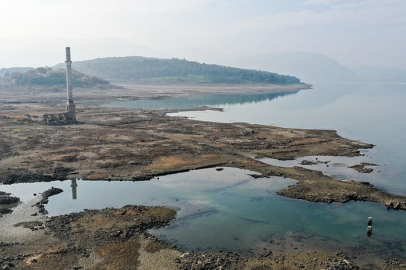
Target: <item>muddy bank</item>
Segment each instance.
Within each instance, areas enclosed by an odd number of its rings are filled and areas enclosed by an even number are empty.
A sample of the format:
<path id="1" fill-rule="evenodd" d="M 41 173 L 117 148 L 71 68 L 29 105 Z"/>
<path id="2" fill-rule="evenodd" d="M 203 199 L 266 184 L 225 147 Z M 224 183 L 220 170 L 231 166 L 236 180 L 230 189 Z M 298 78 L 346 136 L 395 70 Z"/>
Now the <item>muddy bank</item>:
<path id="1" fill-rule="evenodd" d="M 283 255 L 273 255 L 271 252 L 260 257 L 247 259 L 241 258 L 238 254 L 226 253 L 201 253 L 197 254 L 192 252 L 188 252 L 181 255 L 179 261 L 179 269 L 187 270 L 188 269 L 233 269 L 256 270 L 279 269 L 327 269 L 331 270 L 334 269 L 347 270 L 360 269 L 347 256 L 341 253 L 295 253 Z"/>
<path id="2" fill-rule="evenodd" d="M 41 196 L 37 196 L 31 201 L 19 204 L 17 207 L 13 208 L 13 212 L 0 218 L 0 269 L 21 269 L 20 265 L 23 260 L 36 253 L 47 248 L 52 245 L 59 243 L 59 241 L 49 235 L 44 226 L 47 217 L 41 214 L 37 214 L 39 209 L 34 205 L 41 200 Z"/>
<path id="3" fill-rule="evenodd" d="M 11 213 L 12 212 L 12 208 L 16 206 L 20 201 L 21 200 L 17 197 L 13 196 L 9 193 L 3 192 L 4 191 L 0 191 L 0 217 L 1 219 L 2 215 Z"/>
<path id="4" fill-rule="evenodd" d="M 359 172 L 364 173 L 370 173 L 374 170 L 371 168 L 367 168 L 367 166 L 378 166 L 378 165 L 370 163 L 363 163 L 355 165 L 348 167 L 351 168 Z"/>
<path id="5" fill-rule="evenodd" d="M 71 178 L 81 178 L 91 180 L 124 180 L 133 181 L 146 180 L 156 176 L 207 167 L 224 166 L 247 169 L 261 173 L 257 177 L 280 176 L 297 180 L 297 184 L 280 191 L 280 195 L 288 197 L 326 203 L 360 200 L 387 204 L 388 209 L 405 210 L 405 198 L 386 193 L 366 182 L 336 180 L 319 172 L 296 167 L 285 168 L 268 165 L 255 159 L 262 157 L 289 160 L 305 156 L 327 155 L 332 156 L 361 156 L 359 149 L 369 149 L 374 145 L 342 138 L 331 130 L 310 130 L 294 129 L 238 123 L 228 124 L 203 122 L 165 116 L 166 111 L 151 111 L 131 109 L 81 107 L 80 102 L 88 102 L 93 99 L 101 101 L 106 97 L 118 99 L 135 99 L 155 96 L 161 98 L 189 94 L 186 89 L 172 88 L 163 95 L 161 86 L 148 93 L 147 87 L 136 94 L 129 89 L 123 89 L 110 95 L 91 90 L 78 95 L 77 116 L 79 123 L 68 126 L 46 126 L 37 121 L 43 113 L 65 110 L 64 97 L 53 93 L 32 94 L 28 91 L 20 95 L 11 91 L 0 98 L 0 182 L 8 183 L 47 181 Z M 345 254 L 304 252 L 275 255 L 266 251 L 261 258 L 246 258 L 225 252 L 211 253 L 190 253 L 186 254 L 148 234 L 147 229 L 163 226 L 174 217 L 175 211 L 165 208 L 130 206 L 120 209 L 91 210 L 49 219 L 32 206 L 41 202 L 39 197 L 27 207 L 19 205 L 13 212 L 2 217 L 0 258 L 2 269 L 122 269 L 208 269 L 263 269 L 277 268 L 286 269 L 357 269 L 354 264 Z M 389 260 L 386 269 L 399 269 L 403 263 Z M 229 88 L 224 91 L 236 91 Z"/>
<path id="6" fill-rule="evenodd" d="M 19 116 L 26 114 L 34 114 L 30 105 L 25 107 L 8 105 L 2 112 L 2 135 L 0 141 L 0 181 L 7 184 L 22 182 L 47 181 L 71 178 L 80 178 L 90 180 L 127 180 L 134 181 L 147 180 L 157 176 L 190 170 L 218 166 L 227 166 L 252 170 L 260 173 L 262 177 L 281 176 L 298 180 L 298 184 L 278 192 L 283 196 L 318 202 L 346 202 L 352 200 L 358 200 L 382 203 L 393 209 L 406 210 L 406 198 L 388 194 L 372 186 L 361 182 L 336 180 L 326 176 L 320 172 L 297 168 L 285 168 L 268 165 L 258 161 L 254 158 L 267 157 L 283 160 L 295 159 L 299 157 L 323 155 L 332 156 L 361 156 L 359 149 L 369 149 L 374 145 L 342 138 L 333 130 L 310 130 L 296 129 L 238 123 L 214 123 L 167 116 L 160 111 L 151 111 L 132 109 L 78 107 L 78 124 L 66 126 L 47 126 L 34 121 L 28 122 Z M 35 107 L 37 115 L 47 107 Z"/>
<path id="7" fill-rule="evenodd" d="M 45 208 L 45 204 L 48 204 L 49 200 L 48 201 L 49 197 L 62 193 L 63 191 L 62 189 L 51 187 L 51 188 L 47 190 L 41 194 L 42 199 L 34 206 L 37 206 L 39 208 L 39 212 L 37 212 L 44 215 L 48 214 L 47 210 Z M 36 213 L 32 215 L 37 215 L 37 213 Z"/>
<path id="8" fill-rule="evenodd" d="M 24 220 L 24 224 L 41 223 L 42 229 L 33 229 L 28 226 L 18 225 L 0 229 L 0 266 L 4 269 L 131 269 L 145 270 L 162 269 L 172 270 L 179 269 L 244 269 L 248 270 L 275 269 L 361 269 L 353 260 L 353 256 L 347 255 L 341 252 L 286 251 L 281 254 L 273 253 L 271 249 L 263 247 L 261 256 L 251 257 L 245 257 L 239 254 L 225 251 L 211 252 L 204 252 L 182 251 L 149 234 L 147 230 L 167 225 L 173 219 L 176 212 L 171 209 L 161 207 L 129 206 L 118 209 L 109 208 L 101 210 L 86 210 L 82 212 L 49 218 L 42 215 L 25 217 L 16 211 L 5 220 L 7 224 Z M 405 269 L 405 263 L 395 259 L 388 259 L 380 262 L 380 269 Z M 32 210 L 33 201 L 25 205 L 28 210 Z M 272 245 L 279 247 L 279 242 L 270 241 Z M 378 269 L 376 265 L 371 264 L 369 269 Z M 3 233 L 7 233 L 8 237 L 2 240 Z"/>
<path id="9" fill-rule="evenodd" d="M 198 94 L 253 94 L 270 93 L 293 92 L 306 89 L 310 89 L 311 85 L 304 84 L 290 85 L 275 85 L 243 84 L 239 85 L 217 84 L 173 84 L 169 85 L 151 84 L 137 84 L 125 83 L 127 84 L 112 85 L 105 87 L 82 88 L 74 87 L 74 95 L 75 103 L 79 104 L 120 100 L 161 99 L 178 98 Z M 20 86 L 13 84 L 9 81 L 0 78 L 0 103 L 8 105 L 16 105 L 29 104 L 32 106 L 40 106 L 45 104 L 49 106 L 48 110 L 65 110 L 66 96 L 66 87 L 58 89 L 60 91 L 52 91 L 48 88 L 32 86 Z"/>
<path id="10" fill-rule="evenodd" d="M 147 233 L 147 229 L 160 227 L 166 225 L 175 216 L 175 210 L 159 207 L 129 206 L 118 209 L 90 210 L 58 217 L 49 218 L 38 212 L 37 204 L 44 198 L 39 195 L 36 199 L 22 205 L 11 214 L 4 216 L 1 221 L 2 225 L 0 229 L 0 269 L 138 269 L 177 269 L 175 259 L 180 253 L 176 249 Z"/>
<path id="11" fill-rule="evenodd" d="M 325 203 L 340 202 L 345 203 L 351 201 L 364 201 L 380 203 L 384 204 L 388 209 L 401 210 L 406 211 L 406 197 L 394 195 L 383 191 L 368 182 L 349 180 L 341 180 L 333 179 L 322 174 L 321 172 L 313 171 L 304 168 L 296 167 L 292 169 L 300 172 L 304 175 L 313 175 L 303 179 L 301 175 L 285 173 L 291 178 L 299 180 L 297 184 L 288 187 L 277 192 L 277 194 L 286 197 L 305 200 L 313 202 L 321 202 Z"/>
<path id="12" fill-rule="evenodd" d="M 12 218 L 13 222 L 25 220 L 24 224 L 42 223 L 42 229 L 35 230 L 27 226 L 19 225 L 15 227 L 9 226 L 6 231 L 0 229 L 2 233 L 8 233 L 9 237 L 0 241 L 0 266 L 4 269 L 145 269 L 151 270 L 156 269 L 271 269 L 312 269 L 312 267 L 327 269 L 358 269 L 351 259 L 342 253 L 314 252 L 307 252 L 275 255 L 270 250 L 259 257 L 249 258 L 233 253 L 223 251 L 206 253 L 200 253 L 181 251 L 149 234 L 146 230 L 167 225 L 174 217 L 175 211 L 167 208 L 138 206 L 126 206 L 120 209 L 88 210 L 78 213 L 49 218 L 42 215 L 36 216 L 24 217 L 18 213 Z M 34 201 L 24 207 L 29 209 Z"/>

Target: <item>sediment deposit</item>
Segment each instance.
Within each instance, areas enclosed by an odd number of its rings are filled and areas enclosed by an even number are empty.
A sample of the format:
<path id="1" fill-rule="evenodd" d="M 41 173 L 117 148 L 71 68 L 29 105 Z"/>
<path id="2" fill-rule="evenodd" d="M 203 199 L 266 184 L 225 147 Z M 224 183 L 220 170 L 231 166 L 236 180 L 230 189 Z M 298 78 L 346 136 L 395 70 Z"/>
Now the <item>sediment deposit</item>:
<path id="1" fill-rule="evenodd" d="M 0 100 L 0 183 L 6 184 L 24 182 L 48 181 L 71 178 L 81 178 L 91 180 L 119 180 L 136 181 L 147 180 L 157 176 L 202 168 L 220 166 L 248 169 L 260 173 L 254 177 L 281 176 L 297 180 L 297 184 L 277 192 L 282 196 L 324 203 L 358 200 L 384 203 L 389 209 L 406 210 L 406 198 L 389 194 L 366 182 L 333 179 L 317 171 L 296 167 L 286 168 L 273 166 L 260 162 L 255 158 L 266 157 L 285 160 L 306 156 L 360 156 L 359 149 L 373 148 L 372 144 L 342 138 L 331 130 L 305 130 L 237 123 L 229 124 L 205 122 L 166 116 L 167 110 L 156 110 L 150 111 L 137 109 L 99 108 L 77 104 L 77 125 L 45 126 L 40 120 L 42 114 L 63 109 L 55 93 L 36 96 L 29 92 L 10 93 L 9 89 L 1 88 L 2 96 Z M 186 254 L 146 233 L 147 229 L 166 225 L 173 217 L 175 213 L 172 209 L 131 206 L 120 209 L 92 210 L 49 219 L 29 205 L 3 217 L 1 221 L 6 221 L 8 239 L 0 239 L 1 244 L 0 265 L 5 269 L 107 269 L 191 269 L 208 269 L 203 267 L 214 264 L 214 269 L 267 269 L 271 266 L 287 269 L 300 269 L 310 267 L 321 267 L 327 269 L 356 269 L 355 265 L 344 254 L 305 253 L 276 256 L 269 254 L 260 258 L 241 259 L 236 255 L 218 253 L 210 254 Z M 163 94 L 158 86 L 159 91 L 131 91 L 127 89 L 118 90 L 111 96 L 129 99 L 139 96 L 151 97 Z M 108 90 L 93 90 L 78 97 L 81 102 L 89 101 Z M 186 94 L 171 87 L 172 91 L 164 95 L 173 96 Z M 16 228 L 9 228 L 13 224 L 21 224 Z"/>

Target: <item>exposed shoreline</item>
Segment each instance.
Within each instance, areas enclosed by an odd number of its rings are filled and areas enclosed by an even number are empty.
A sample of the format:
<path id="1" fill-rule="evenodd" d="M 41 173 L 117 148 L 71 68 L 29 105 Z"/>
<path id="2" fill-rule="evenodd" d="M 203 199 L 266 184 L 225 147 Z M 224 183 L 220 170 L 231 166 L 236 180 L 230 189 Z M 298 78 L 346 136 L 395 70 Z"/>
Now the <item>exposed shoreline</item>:
<path id="1" fill-rule="evenodd" d="M 175 211 L 164 207 L 126 206 L 119 209 L 110 208 L 99 210 L 89 210 L 50 218 L 38 212 L 37 204 L 43 199 L 40 194 L 34 199 L 23 203 L 11 214 L 2 219 L 4 226 L 0 228 L 1 235 L 7 237 L 0 240 L 0 266 L 4 269 L 138 269 L 146 270 L 161 269 L 204 269 L 209 266 L 213 269 L 262 269 L 260 267 L 272 267 L 292 269 L 302 265 L 304 269 L 316 266 L 332 269 L 342 267 L 338 269 L 358 269 L 349 257 L 342 252 L 322 251 L 295 252 L 286 250 L 283 254 L 274 254 L 269 248 L 263 248 L 262 256 L 246 257 L 239 254 L 225 251 L 211 252 L 201 252 L 183 251 L 151 235 L 147 230 L 167 225 L 174 217 Z"/>
<path id="2" fill-rule="evenodd" d="M 330 130 L 307 130 L 238 123 L 228 124 L 197 121 L 164 115 L 177 110 L 148 110 L 86 107 L 78 105 L 78 124 L 67 126 L 48 126 L 38 123 L 36 119 L 50 110 L 64 110 L 60 94 L 31 95 L 28 90 L 26 95 L 10 95 L 9 91 L 0 98 L 0 122 L 3 136 L 0 137 L 0 183 L 9 183 L 47 181 L 71 178 L 81 178 L 91 180 L 125 180 L 134 181 L 147 180 L 157 176 L 208 167 L 223 166 L 252 170 L 261 173 L 258 177 L 281 176 L 297 180 L 297 184 L 279 191 L 278 194 L 286 197 L 322 203 L 357 201 L 367 201 L 385 204 L 389 209 L 406 210 L 406 198 L 387 193 L 365 182 L 336 180 L 319 172 L 298 167 L 277 167 L 260 162 L 252 157 L 268 157 L 278 159 L 293 159 L 306 156 L 360 156 L 359 149 L 370 149 L 374 145 L 342 138 Z M 162 92 L 165 86 L 154 86 L 152 92 L 150 86 L 144 86 L 142 90 L 119 89 L 109 96 L 110 99 L 181 96 L 185 89 L 170 85 L 168 92 Z M 178 258 L 176 266 L 190 267 L 191 260 L 203 260 L 196 254 L 188 255 L 184 262 L 179 250 L 161 243 L 173 258 Z M 354 269 L 349 259 L 339 255 L 323 255 L 319 252 L 318 257 L 345 263 L 340 269 Z M 100 96 L 99 101 L 106 99 L 100 95 L 106 90 L 88 90 L 88 93 L 81 95 L 79 101 L 85 103 Z M 267 260 L 270 266 L 280 261 L 286 264 L 286 260 L 270 255 L 260 260 Z M 123 245 L 131 244 L 140 247 L 144 245 L 132 236 L 124 239 Z M 195 89 L 189 94 L 219 92 L 217 88 L 208 87 L 204 90 Z M 71 214 L 58 218 L 65 219 L 66 233 L 73 229 L 68 219 L 75 219 Z M 121 210 L 88 211 L 84 216 L 101 215 L 107 211 L 111 214 Z M 282 89 L 278 86 L 267 90 L 272 93 L 280 91 L 297 91 L 297 88 Z M 255 93 L 266 91 L 263 87 L 248 88 L 244 92 Z M 27 269 L 47 269 L 34 267 L 31 261 L 21 259 L 15 261 L 27 263 Z M 57 251 L 44 251 L 45 256 L 59 256 Z M 220 253 L 207 258 L 227 260 Z M 237 91 L 231 86 L 223 88 L 224 92 Z M 56 237 L 61 245 L 66 246 L 67 241 Z M 258 266 L 260 262 L 255 257 L 250 263 Z M 17 253 L 18 248 L 13 249 L 11 244 L 7 249 Z M 317 255 L 308 254 L 303 261 Z M 231 254 L 232 263 L 239 263 Z M 290 254 L 291 258 L 298 259 L 298 255 Z M 51 237 L 43 234 L 45 241 Z M 72 252 L 69 248 L 61 254 Z M 108 256 L 99 260 L 109 261 Z M 77 255 L 74 251 L 72 257 L 78 259 Z M 113 226 L 128 226 L 120 223 Z M 93 250 L 95 246 L 83 248 Z M 98 250 L 97 254 L 108 254 Z M 48 228 L 53 226 L 51 221 Z M 20 103 L 13 103 L 16 99 Z"/>
<path id="3" fill-rule="evenodd" d="M 196 121 L 182 118 L 165 116 L 162 111 L 152 111 L 133 109 L 99 108 L 80 107 L 79 124 L 68 126 L 51 126 L 43 125 L 31 120 L 18 117 L 19 110 L 10 110 L 3 119 L 1 145 L 8 150 L 3 152 L 0 163 L 0 181 L 5 184 L 24 182 L 47 181 L 71 178 L 80 178 L 88 180 L 120 180 L 141 181 L 164 175 L 217 166 L 225 166 L 246 169 L 258 172 L 264 177 L 281 176 L 297 180 L 299 183 L 278 192 L 279 195 L 316 202 L 346 202 L 352 200 L 370 201 L 385 204 L 389 209 L 406 210 L 406 198 L 386 193 L 366 182 L 348 181 L 334 179 L 319 172 L 298 167 L 278 167 L 263 163 L 251 157 L 265 157 L 286 160 L 307 156 L 360 156 L 359 149 L 370 149 L 373 145 L 343 138 L 330 130 L 306 130 L 237 123 L 230 124 Z"/>

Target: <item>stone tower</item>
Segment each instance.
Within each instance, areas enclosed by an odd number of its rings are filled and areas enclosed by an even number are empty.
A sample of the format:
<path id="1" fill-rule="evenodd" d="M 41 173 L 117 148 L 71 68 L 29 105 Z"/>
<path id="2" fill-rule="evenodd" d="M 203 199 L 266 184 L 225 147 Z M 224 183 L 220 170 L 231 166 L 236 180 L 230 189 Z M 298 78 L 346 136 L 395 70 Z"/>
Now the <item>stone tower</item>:
<path id="1" fill-rule="evenodd" d="M 72 64 L 70 51 L 70 47 L 66 47 L 66 62 L 65 60 L 66 66 L 66 71 L 67 91 L 67 121 L 69 121 L 76 122 L 76 118 L 75 105 L 73 101 L 72 82 L 72 71 L 71 64 Z"/>

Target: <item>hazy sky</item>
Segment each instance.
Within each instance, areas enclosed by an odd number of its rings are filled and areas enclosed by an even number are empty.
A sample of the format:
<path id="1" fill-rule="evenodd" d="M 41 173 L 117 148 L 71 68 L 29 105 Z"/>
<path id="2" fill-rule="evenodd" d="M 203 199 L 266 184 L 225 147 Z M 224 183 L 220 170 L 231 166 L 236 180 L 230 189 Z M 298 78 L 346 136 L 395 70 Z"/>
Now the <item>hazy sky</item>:
<path id="1" fill-rule="evenodd" d="M 0 0 L 0 43 L 8 39 L 47 38 L 119 38 L 160 51 L 166 51 L 192 47 L 240 55 L 255 55 L 265 53 L 285 51 L 301 51 L 322 53 L 347 66 L 369 65 L 387 67 L 406 67 L 406 0 L 261 0 L 70 0 Z M 4 49 L 0 54 L 8 54 Z"/>

